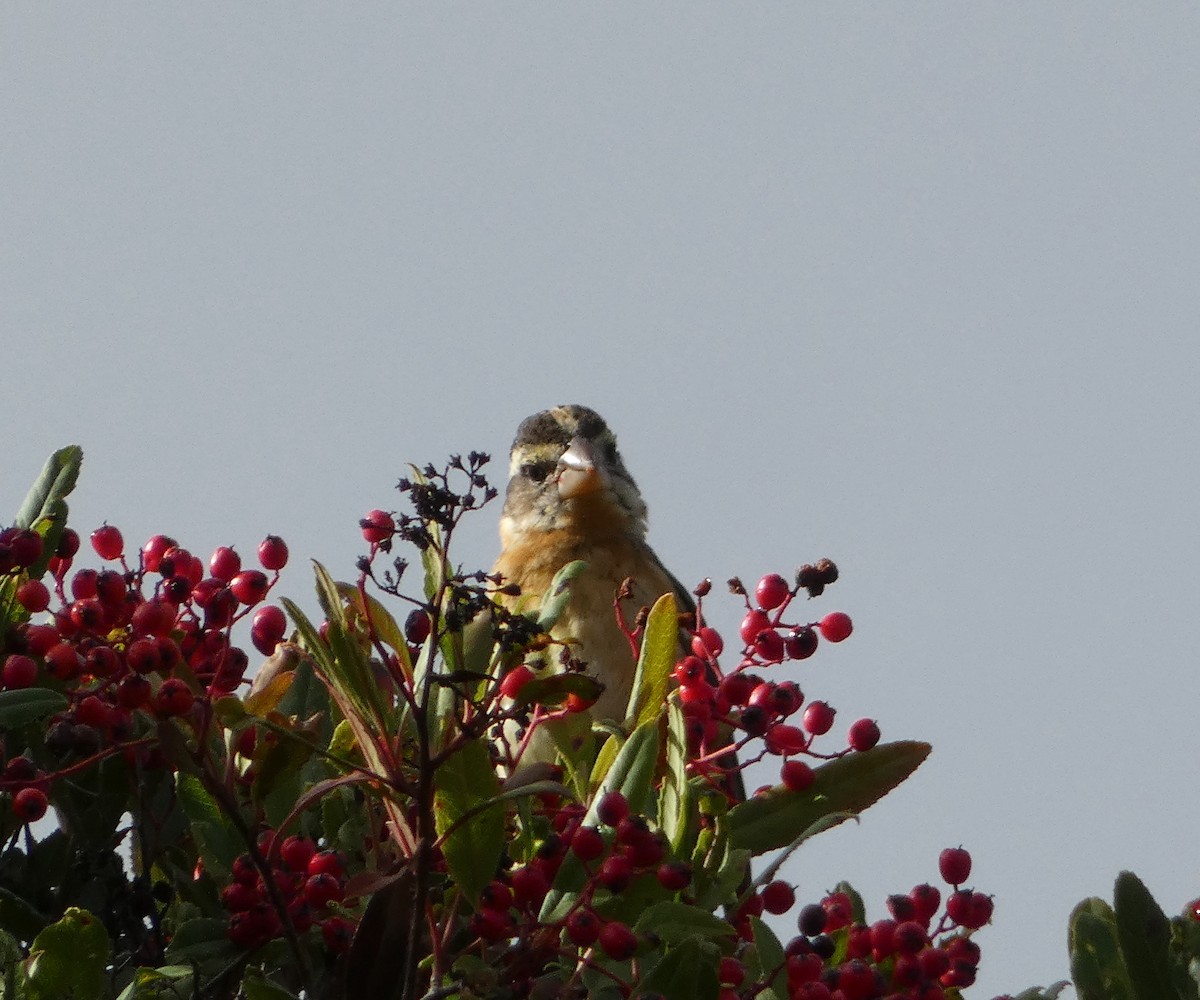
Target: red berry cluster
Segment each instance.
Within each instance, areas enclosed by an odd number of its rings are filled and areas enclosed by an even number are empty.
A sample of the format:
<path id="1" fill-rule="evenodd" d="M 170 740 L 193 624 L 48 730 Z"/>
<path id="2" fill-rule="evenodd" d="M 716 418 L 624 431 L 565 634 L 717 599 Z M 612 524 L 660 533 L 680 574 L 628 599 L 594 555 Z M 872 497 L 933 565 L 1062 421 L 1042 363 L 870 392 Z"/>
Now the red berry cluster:
<path id="1" fill-rule="evenodd" d="M 871 719 L 859 719 L 849 728 L 847 748 L 828 754 L 813 750 L 813 740 L 831 731 L 837 711 L 824 700 L 808 700 L 794 680 L 770 680 L 758 672 L 788 661 L 806 660 L 816 652 L 820 639 L 840 643 L 852 633 L 852 621 L 844 612 L 832 612 L 815 622 L 789 622 L 787 611 L 801 589 L 816 594 L 838 578 L 835 564 L 825 559 L 815 566 L 804 566 L 791 586 L 780 574 L 765 575 L 757 584 L 752 602 L 739 580 L 730 581 L 733 592 L 746 595 L 746 613 L 740 625 L 741 650 L 737 666 L 724 673 L 719 660 L 726 646 L 719 632 L 702 624 L 693 634 L 690 654 L 677 663 L 674 674 L 679 686 L 679 700 L 687 718 L 693 771 L 708 772 L 744 766 L 767 755 L 783 757 L 779 778 L 789 790 L 802 791 L 812 786 L 813 770 L 800 756 L 826 759 L 873 748 L 880 740 L 880 727 Z M 735 766 L 729 750 L 742 751 L 756 740 L 762 740 L 762 751 L 755 756 L 743 755 Z M 730 731 L 741 734 L 730 741 Z M 707 588 L 700 589 L 701 601 Z"/>
<path id="2" fill-rule="evenodd" d="M 261 605 L 288 560 L 288 548 L 281 538 L 269 535 L 258 548 L 259 569 L 243 569 L 237 551 L 223 546 L 212 554 L 207 575 L 202 561 L 167 535 L 154 535 L 131 559 L 119 528 L 105 523 L 90 535 L 91 547 L 104 565 L 72 569 L 82 543 L 76 531 L 65 527 L 48 562 L 49 583 L 27 576 L 44 556 L 42 537 L 33 530 L 10 528 L 0 533 L 0 576 L 15 578 L 12 624 L 0 638 L 0 686 L 9 691 L 41 686 L 62 692 L 69 706 L 49 719 L 43 739 L 59 770 L 80 768 L 87 761 L 119 751 L 147 766 L 159 761 L 148 718 L 166 719 L 184 717 L 203 723 L 211 698 L 233 692 L 243 683 L 249 657 L 231 638 L 232 626 L 254 611 L 251 639 L 257 649 L 268 654 L 284 636 L 286 620 L 281 608 Z M 0 789 L 12 793 L 14 814 L 27 823 L 46 812 L 46 788 L 57 772 L 23 776 L 22 757 L 13 757 L 0 780 Z M 46 619 L 34 623 L 29 616 L 49 614 Z"/>
<path id="3" fill-rule="evenodd" d="M 319 928 L 327 948 L 338 954 L 349 950 L 356 924 L 339 905 L 344 901 L 346 885 L 345 861 L 337 852 L 319 849 L 312 839 L 295 835 L 286 837 L 275 851 L 275 831 L 265 830 L 257 839 L 257 859 L 249 853 L 239 856 L 233 864 L 232 881 L 221 892 L 222 904 L 229 914 L 228 938 L 239 947 L 252 951 L 282 934 L 284 914 L 297 934 L 305 934 L 315 926 Z M 269 874 L 270 884 L 261 869 L 265 865 Z"/>
<path id="4" fill-rule="evenodd" d="M 785 968 L 790 1000 L 944 1000 L 974 982 L 981 953 L 971 934 L 990 921 L 992 909 L 991 897 L 958 887 L 970 874 L 970 856 L 962 847 L 944 850 L 939 860 L 942 875 L 954 888 L 942 910 L 942 893 L 930 883 L 916 886 L 907 894 L 888 897 L 889 916 L 869 924 L 855 919 L 855 901 L 847 891 L 830 892 L 820 902 L 804 905 L 797 916 L 798 935 L 785 946 Z"/>
<path id="5" fill-rule="evenodd" d="M 507 942 L 516 937 L 528 940 L 529 947 L 538 949 L 543 963 L 558 955 L 574 963 L 576 949 L 596 948 L 613 961 L 630 959 L 639 948 L 639 937 L 624 921 L 602 915 L 596 904 L 624 894 L 637 879 L 652 878 L 670 894 L 685 891 L 693 879 L 689 864 L 668 858 L 669 850 L 662 833 L 654 830 L 643 817 L 632 814 L 623 794 L 610 790 L 599 799 L 593 814 L 598 823 L 584 825 L 584 808 L 572 802 L 543 801 L 551 829 L 528 864 L 515 868 L 484 890 L 479 908 L 470 921 L 470 929 L 485 943 Z M 537 915 L 552 884 L 568 857 L 586 873 L 583 886 L 569 912 L 548 924 L 537 924 Z M 523 995 L 518 983 L 515 995 Z M 519 935 L 518 924 L 526 932 Z"/>

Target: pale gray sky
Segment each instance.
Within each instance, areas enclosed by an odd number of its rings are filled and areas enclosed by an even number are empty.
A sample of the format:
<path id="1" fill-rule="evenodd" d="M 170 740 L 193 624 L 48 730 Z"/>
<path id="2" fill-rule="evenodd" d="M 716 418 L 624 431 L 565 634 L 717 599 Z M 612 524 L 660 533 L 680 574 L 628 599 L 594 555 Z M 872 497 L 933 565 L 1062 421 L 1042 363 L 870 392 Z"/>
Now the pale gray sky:
<path id="1" fill-rule="evenodd" d="M 1193 4 L 1002 3 L 473 5 L 143 4 L 8 4 L 0 18 L 0 321 L 7 376 L 1 411 L 9 431 L 0 509 L 13 512 L 48 452 L 69 441 L 85 446 L 85 472 L 72 508 L 82 531 L 110 519 L 134 539 L 167 530 L 201 553 L 277 531 L 291 544 L 290 592 L 308 594 L 304 555 L 351 574 L 364 510 L 392 506 L 401 464 L 477 448 L 501 457 L 520 418 L 552 403 L 584 401 L 606 414 L 651 505 L 653 544 L 681 578 L 756 576 L 828 554 L 844 578 L 813 610 L 852 613 L 854 637 L 793 672 L 808 695 L 833 701 L 841 725 L 870 714 L 889 738 L 929 738 L 936 752 L 913 780 L 850 827 L 821 835 L 788 866 L 806 901 L 847 877 L 881 916 L 885 895 L 935 877 L 938 850 L 961 842 L 975 854 L 975 886 L 996 894 L 996 924 L 981 935 L 980 999 L 1066 975 L 1066 916 L 1082 896 L 1107 895 L 1120 868 L 1135 869 L 1171 913 L 1199 893 L 1195 753 L 1200 548 L 1196 528 L 1200 274 L 1200 9 Z M 494 510 L 464 536 L 463 562 L 486 566 L 494 556 Z M 718 624 L 732 629 L 740 614 L 732 602 L 711 604 Z"/>

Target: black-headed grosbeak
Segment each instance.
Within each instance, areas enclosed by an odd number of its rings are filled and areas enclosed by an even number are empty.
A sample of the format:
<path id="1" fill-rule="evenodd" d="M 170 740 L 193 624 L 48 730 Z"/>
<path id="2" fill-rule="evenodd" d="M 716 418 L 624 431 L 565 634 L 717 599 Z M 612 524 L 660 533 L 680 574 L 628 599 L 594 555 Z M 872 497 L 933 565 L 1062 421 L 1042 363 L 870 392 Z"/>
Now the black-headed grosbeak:
<path id="1" fill-rule="evenodd" d="M 674 593 L 680 612 L 694 612 L 693 598 L 661 562 L 646 541 L 647 508 L 618 451 L 616 437 L 599 414 L 582 405 L 563 405 L 536 414 L 521 422 L 511 449 L 510 476 L 500 524 L 502 549 L 493 570 L 520 587 L 525 608 L 535 606 L 560 568 L 575 560 L 585 560 L 589 568 L 572 582 L 569 602 L 551 635 L 569 644 L 573 653 L 605 688 L 592 710 L 595 718 L 623 720 L 635 673 L 636 657 L 616 618 L 614 600 L 624 580 L 633 579 L 630 609 L 650 606 L 665 593 Z"/>

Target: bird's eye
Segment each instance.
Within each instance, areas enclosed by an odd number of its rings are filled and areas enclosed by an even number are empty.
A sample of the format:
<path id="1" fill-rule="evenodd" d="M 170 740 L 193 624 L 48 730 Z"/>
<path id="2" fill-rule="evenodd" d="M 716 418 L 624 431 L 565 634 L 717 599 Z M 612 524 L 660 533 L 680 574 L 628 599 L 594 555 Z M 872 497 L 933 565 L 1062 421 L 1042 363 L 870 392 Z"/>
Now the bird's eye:
<path id="1" fill-rule="evenodd" d="M 545 461 L 526 463 L 522 468 L 522 474 L 533 481 L 539 483 L 543 482 L 550 475 L 554 468 L 554 463 Z"/>

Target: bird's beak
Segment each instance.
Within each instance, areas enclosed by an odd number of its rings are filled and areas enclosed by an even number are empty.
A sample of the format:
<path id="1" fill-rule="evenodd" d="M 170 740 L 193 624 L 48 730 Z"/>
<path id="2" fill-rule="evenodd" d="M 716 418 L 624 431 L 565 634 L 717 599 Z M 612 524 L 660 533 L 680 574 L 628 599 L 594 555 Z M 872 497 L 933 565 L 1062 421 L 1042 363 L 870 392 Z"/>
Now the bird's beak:
<path id="1" fill-rule="evenodd" d="M 557 468 L 556 481 L 560 496 L 565 499 L 591 494 L 603 487 L 603 477 L 591 443 L 582 437 L 576 436 L 569 443 L 567 449 L 559 459 Z"/>

